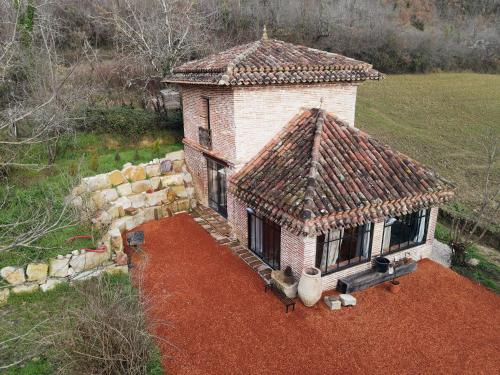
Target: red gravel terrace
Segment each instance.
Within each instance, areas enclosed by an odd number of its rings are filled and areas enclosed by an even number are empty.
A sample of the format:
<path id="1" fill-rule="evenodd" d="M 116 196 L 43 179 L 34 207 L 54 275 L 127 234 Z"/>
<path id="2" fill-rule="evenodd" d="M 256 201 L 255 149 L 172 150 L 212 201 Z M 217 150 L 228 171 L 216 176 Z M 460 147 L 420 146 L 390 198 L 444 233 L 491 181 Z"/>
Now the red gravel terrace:
<path id="1" fill-rule="evenodd" d="M 184 374 L 208 374 L 345 373 L 352 374 L 455 373 L 494 374 L 500 367 L 500 300 L 498 296 L 451 271 L 428 260 L 420 261 L 416 272 L 400 279 L 402 288 L 399 294 L 393 295 L 381 285 L 354 294 L 359 302 L 357 306 L 336 311 L 328 311 L 321 300 L 314 308 L 306 308 L 299 301 L 294 312 L 286 314 L 280 301 L 271 293 L 264 293 L 263 280 L 227 248 L 219 244 L 186 213 L 151 222 L 140 227 L 145 233 L 147 259 L 142 288 L 144 294 L 152 298 L 151 319 L 166 319 L 170 324 L 158 329 L 157 333 L 167 338 L 172 345 L 160 342 L 164 366 L 167 373 Z"/>

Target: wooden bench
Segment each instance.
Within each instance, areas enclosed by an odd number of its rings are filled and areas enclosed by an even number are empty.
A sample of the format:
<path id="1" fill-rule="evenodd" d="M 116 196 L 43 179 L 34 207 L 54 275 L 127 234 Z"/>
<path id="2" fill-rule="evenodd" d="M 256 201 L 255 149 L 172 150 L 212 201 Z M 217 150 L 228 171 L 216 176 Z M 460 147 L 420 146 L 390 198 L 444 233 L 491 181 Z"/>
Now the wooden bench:
<path id="1" fill-rule="evenodd" d="M 279 289 L 271 282 L 265 284 L 265 293 L 266 291 L 271 290 L 285 306 L 286 308 L 286 313 L 288 313 L 288 310 L 290 306 L 292 307 L 292 311 L 294 311 L 295 307 L 295 303 L 293 300 L 289 298 Z"/>

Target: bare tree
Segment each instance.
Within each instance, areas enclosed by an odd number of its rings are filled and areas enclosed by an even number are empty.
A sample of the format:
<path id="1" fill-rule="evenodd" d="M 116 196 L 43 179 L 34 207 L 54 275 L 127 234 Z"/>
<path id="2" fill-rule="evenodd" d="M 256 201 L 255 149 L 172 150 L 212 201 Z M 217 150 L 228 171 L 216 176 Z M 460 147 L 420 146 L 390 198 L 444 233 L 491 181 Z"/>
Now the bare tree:
<path id="1" fill-rule="evenodd" d="M 488 230 L 488 226 L 494 221 L 500 210 L 500 182 L 499 177 L 495 170 L 495 166 L 498 156 L 498 136 L 492 129 L 481 138 L 481 143 L 484 149 L 486 158 L 486 169 L 484 175 L 483 186 L 480 203 L 474 211 L 473 220 L 468 220 L 455 215 L 452 221 L 450 240 L 450 246 L 452 250 L 452 261 L 457 264 L 461 265 L 465 264 L 467 254 L 472 246 L 482 240 Z"/>
<path id="2" fill-rule="evenodd" d="M 205 48 L 206 33 L 201 32 L 203 19 L 196 6 L 197 2 L 190 0 L 154 0 L 142 1 L 125 0 L 115 3 L 109 12 L 104 13 L 104 18 L 113 25 L 116 31 L 116 42 L 119 50 L 131 53 L 137 58 L 150 66 L 155 74 L 161 76 L 167 73 L 181 61 L 189 57 L 193 52 Z"/>

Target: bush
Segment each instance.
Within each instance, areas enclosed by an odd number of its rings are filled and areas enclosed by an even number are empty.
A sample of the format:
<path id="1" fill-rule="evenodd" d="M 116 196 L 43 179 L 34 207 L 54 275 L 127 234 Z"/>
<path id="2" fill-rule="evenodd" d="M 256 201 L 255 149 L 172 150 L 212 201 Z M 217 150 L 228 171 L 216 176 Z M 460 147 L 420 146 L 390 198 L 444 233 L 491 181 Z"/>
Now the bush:
<path id="1" fill-rule="evenodd" d="M 81 130 L 94 131 L 101 133 L 111 133 L 125 136 L 126 137 L 133 137 L 137 138 L 144 134 L 156 124 L 156 117 L 155 113 L 146 110 L 133 108 L 126 106 L 115 106 L 110 108 L 100 107 L 91 107 L 84 110 L 83 121 L 80 125 Z"/>
<path id="2" fill-rule="evenodd" d="M 158 361 L 154 339 L 149 332 L 146 321 L 145 305 L 141 301 L 137 291 L 127 282 L 121 282 L 121 277 L 99 277 L 76 286 L 81 303 L 69 309 L 62 318 L 62 333 L 56 336 L 53 344 L 56 352 L 62 353 L 63 372 L 73 374 L 147 374 L 151 368 L 152 362 Z"/>

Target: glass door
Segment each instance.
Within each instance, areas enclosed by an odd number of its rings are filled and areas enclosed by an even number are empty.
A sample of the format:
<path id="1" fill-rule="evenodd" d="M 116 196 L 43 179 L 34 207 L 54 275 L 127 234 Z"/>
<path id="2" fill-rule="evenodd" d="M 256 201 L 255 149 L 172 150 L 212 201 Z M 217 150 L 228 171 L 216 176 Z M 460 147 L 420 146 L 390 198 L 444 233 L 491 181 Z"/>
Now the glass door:
<path id="1" fill-rule="evenodd" d="M 208 180 L 208 200 L 209 206 L 220 214 L 227 219 L 227 209 L 226 186 L 226 179 L 225 166 L 211 159 L 207 158 Z"/>
<path id="2" fill-rule="evenodd" d="M 281 227 L 273 222 L 255 215 L 254 211 L 250 209 L 247 209 L 248 215 L 248 245 L 251 250 L 266 263 L 274 269 L 280 269 L 280 245 Z"/>

